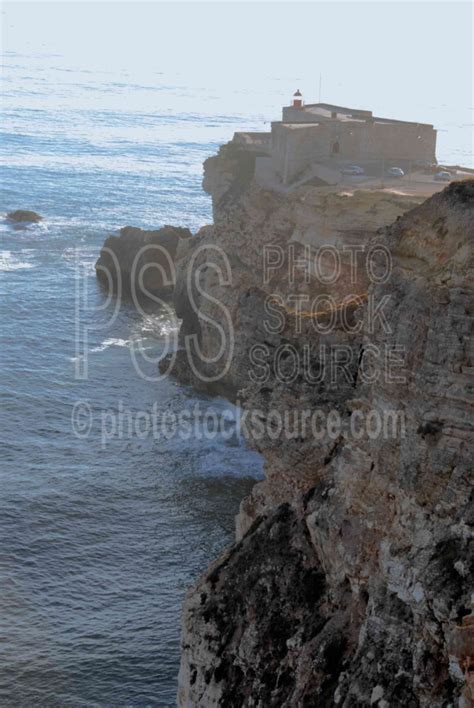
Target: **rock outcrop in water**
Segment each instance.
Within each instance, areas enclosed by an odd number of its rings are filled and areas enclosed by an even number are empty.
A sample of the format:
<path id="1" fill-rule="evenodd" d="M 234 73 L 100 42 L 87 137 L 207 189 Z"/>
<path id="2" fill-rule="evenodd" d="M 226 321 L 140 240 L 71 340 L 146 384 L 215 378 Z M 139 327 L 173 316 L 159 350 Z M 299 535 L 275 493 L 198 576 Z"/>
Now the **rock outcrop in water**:
<path id="1" fill-rule="evenodd" d="M 105 241 L 96 264 L 97 279 L 107 288 L 112 287 L 114 291 L 118 291 L 120 283 L 121 295 L 130 296 L 133 291 L 140 300 L 148 298 L 152 295 L 169 296 L 173 293 L 175 280 L 174 273 L 174 262 L 187 239 L 191 237 L 189 229 L 167 225 L 157 230 L 148 231 L 128 226 L 120 229 L 119 236 L 110 235 Z M 140 272 L 142 276 L 142 283 L 138 282 Z"/>
<path id="2" fill-rule="evenodd" d="M 15 210 L 7 214 L 7 219 L 16 224 L 26 222 L 34 223 L 38 223 L 43 220 L 43 217 L 33 211 L 27 210 Z"/>
<path id="3" fill-rule="evenodd" d="M 222 371 L 220 382 L 238 397 L 245 412 L 259 411 L 262 434 L 249 433 L 250 442 L 266 457 L 266 478 L 242 504 L 237 521 L 237 542 L 206 571 L 189 593 L 184 608 L 178 702 L 180 706 L 426 706 L 471 705 L 474 688 L 474 626 L 471 612 L 473 495 L 472 336 L 473 291 L 472 228 L 474 213 L 474 182 L 455 183 L 417 207 L 419 200 L 385 192 L 337 193 L 330 190 L 303 188 L 285 195 L 264 191 L 234 174 L 225 152 L 207 164 L 206 185 L 213 190 L 215 225 L 196 250 L 182 260 L 175 297 L 184 335 L 193 333 L 203 355 L 211 359 L 221 344 L 217 321 L 225 326 L 224 303 L 235 334 L 230 366 L 223 370 L 221 360 L 201 364 L 197 372 L 208 379 Z M 288 262 L 330 242 L 341 255 L 341 272 L 335 283 L 303 278 L 304 262 L 289 280 Z M 337 436 L 300 429 L 296 435 L 271 434 L 274 415 L 288 410 L 299 415 L 319 410 L 323 418 L 336 412 L 342 425 Z M 371 415 L 376 422 L 396 413 L 402 424 L 395 436 L 367 429 L 358 437 L 352 428 L 356 415 Z M 313 326 L 314 314 L 297 317 L 293 295 L 333 298 L 318 313 L 319 330 Z M 282 247 L 283 255 L 268 281 L 263 278 L 262 253 L 265 244 Z M 201 268 L 200 286 L 183 287 L 189 265 Z M 219 276 L 222 256 L 214 247 L 222 249 L 232 270 L 232 284 Z M 177 374 L 189 380 L 189 350 L 177 359 Z M 273 318 L 282 325 L 269 331 L 268 295 L 277 296 Z M 323 358 L 323 350 L 345 354 L 332 368 Z M 250 371 L 265 370 L 262 361 L 271 362 L 265 380 L 250 379 Z M 251 346 L 260 344 L 260 369 L 250 363 Z M 392 262 L 389 278 L 381 276 L 388 248 Z M 283 344 L 292 355 L 280 357 L 277 373 L 274 364 Z M 370 273 L 364 266 L 369 249 L 373 254 Z M 320 259 L 321 273 L 330 273 L 330 263 Z M 354 263 L 359 266 L 357 278 L 351 279 Z M 308 366 L 294 368 L 294 357 Z M 370 369 L 363 364 L 372 353 Z M 353 264 L 343 259 L 353 252 Z"/>

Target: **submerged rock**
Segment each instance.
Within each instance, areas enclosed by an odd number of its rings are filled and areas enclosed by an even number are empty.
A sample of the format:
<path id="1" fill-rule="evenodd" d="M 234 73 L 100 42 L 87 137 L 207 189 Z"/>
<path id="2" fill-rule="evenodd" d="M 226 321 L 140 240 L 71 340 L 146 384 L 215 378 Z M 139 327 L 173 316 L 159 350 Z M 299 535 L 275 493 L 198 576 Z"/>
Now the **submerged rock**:
<path id="1" fill-rule="evenodd" d="M 43 220 L 42 216 L 33 211 L 27 210 L 15 210 L 7 214 L 7 219 L 15 223 L 29 222 L 34 223 L 38 223 Z"/>

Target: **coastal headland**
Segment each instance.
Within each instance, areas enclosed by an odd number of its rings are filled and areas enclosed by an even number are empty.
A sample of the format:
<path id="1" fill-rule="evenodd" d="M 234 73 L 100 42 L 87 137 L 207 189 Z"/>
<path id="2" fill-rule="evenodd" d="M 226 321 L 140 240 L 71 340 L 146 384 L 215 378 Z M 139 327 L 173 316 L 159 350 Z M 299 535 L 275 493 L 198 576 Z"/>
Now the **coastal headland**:
<path id="1" fill-rule="evenodd" d="M 183 611 L 182 652 L 178 698 L 179 706 L 424 706 L 471 705 L 474 687 L 472 591 L 472 356 L 474 180 L 405 188 L 349 182 L 328 186 L 308 180 L 289 189 L 264 186 L 255 179 L 256 152 L 233 140 L 205 162 L 203 187 L 213 199 L 213 224 L 202 229 L 197 238 L 174 233 L 170 253 L 174 276 L 171 298 L 181 323 L 179 349 L 160 364 L 184 382 L 228 396 L 250 415 L 246 438 L 265 458 L 265 477 L 242 502 L 236 521 L 236 543 L 211 564 L 188 593 Z M 130 248 L 143 248 L 143 237 L 129 231 L 120 235 L 130 263 Z"/>

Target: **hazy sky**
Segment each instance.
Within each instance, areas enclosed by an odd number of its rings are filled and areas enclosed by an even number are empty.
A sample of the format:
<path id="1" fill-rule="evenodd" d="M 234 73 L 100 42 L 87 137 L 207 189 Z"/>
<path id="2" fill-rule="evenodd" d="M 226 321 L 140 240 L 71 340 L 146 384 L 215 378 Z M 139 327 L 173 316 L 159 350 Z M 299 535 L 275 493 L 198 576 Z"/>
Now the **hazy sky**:
<path id="1" fill-rule="evenodd" d="M 318 100 L 320 72 L 322 76 L 322 100 L 371 109 L 377 114 L 436 123 L 440 107 L 446 114 L 442 120 L 446 125 L 450 114 L 458 125 L 472 125 L 472 7 L 471 3 L 437 2 L 233 2 L 63 2 L 9 2 L 3 4 L 3 44 L 5 50 L 30 54 L 47 53 L 61 55 L 60 61 L 73 67 L 114 73 L 125 69 L 133 81 L 156 81 L 160 71 L 166 81 L 170 76 L 184 85 L 202 86 L 222 94 L 230 89 L 242 96 L 242 112 L 247 110 L 245 95 L 251 98 L 254 113 L 268 115 L 272 107 L 286 103 L 294 88 L 300 88 L 309 102 Z"/>

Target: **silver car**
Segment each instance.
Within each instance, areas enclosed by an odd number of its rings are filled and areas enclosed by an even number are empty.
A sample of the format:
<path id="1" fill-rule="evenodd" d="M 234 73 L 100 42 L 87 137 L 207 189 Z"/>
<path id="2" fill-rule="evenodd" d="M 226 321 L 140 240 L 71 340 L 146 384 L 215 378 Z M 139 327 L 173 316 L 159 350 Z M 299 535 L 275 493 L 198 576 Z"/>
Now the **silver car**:
<path id="1" fill-rule="evenodd" d="M 437 181 L 449 182 L 452 178 L 452 175 L 447 171 L 440 171 L 434 175 L 434 180 Z"/>
<path id="2" fill-rule="evenodd" d="M 403 170 L 399 167 L 392 167 L 387 170 L 387 175 L 388 177 L 397 178 L 403 177 L 405 174 Z"/>
<path id="3" fill-rule="evenodd" d="M 341 173 L 345 175 L 360 175 L 358 176 L 364 175 L 364 169 L 361 167 L 357 165 L 349 165 L 347 166 L 346 166 L 341 169 Z"/>

